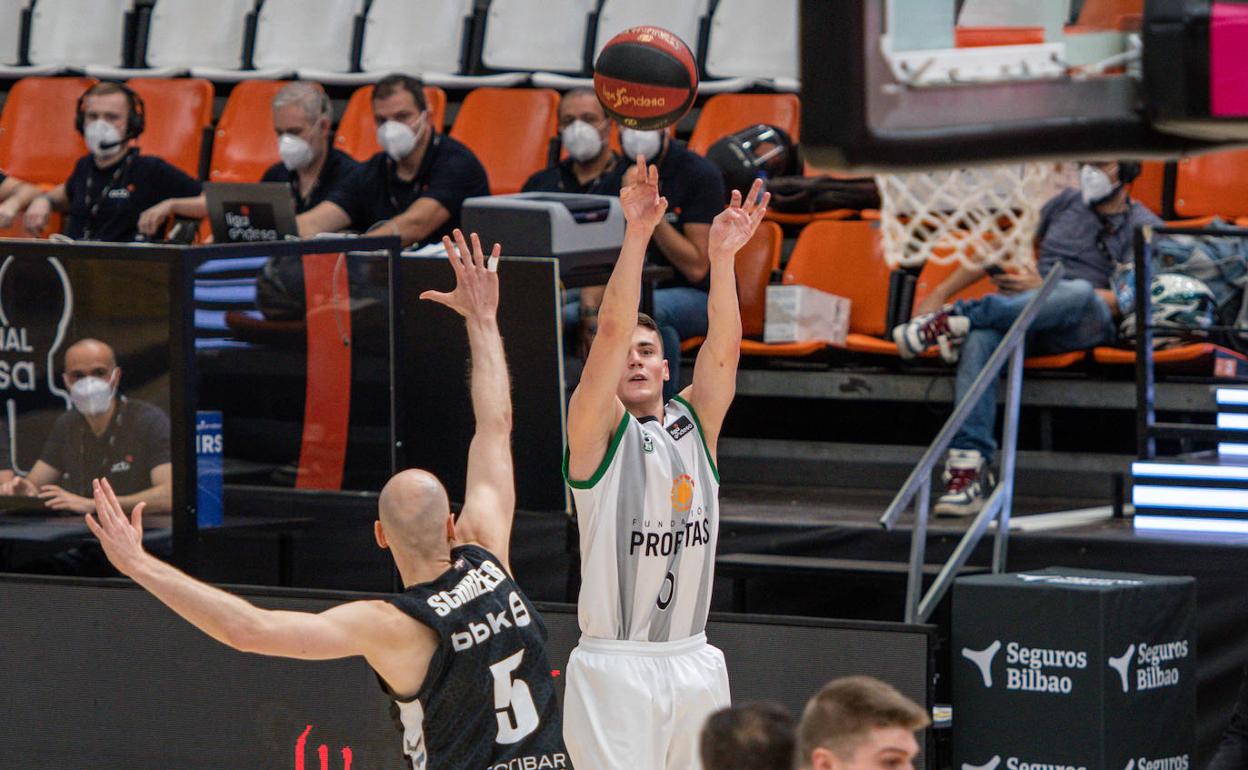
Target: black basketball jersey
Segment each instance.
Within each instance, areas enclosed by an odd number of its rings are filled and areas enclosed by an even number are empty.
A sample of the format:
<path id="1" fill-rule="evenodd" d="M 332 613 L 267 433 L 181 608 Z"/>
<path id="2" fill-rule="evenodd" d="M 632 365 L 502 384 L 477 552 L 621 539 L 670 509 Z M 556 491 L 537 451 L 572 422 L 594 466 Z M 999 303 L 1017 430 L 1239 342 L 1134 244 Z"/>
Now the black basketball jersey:
<path id="1" fill-rule="evenodd" d="M 389 601 L 397 607 L 436 632 L 441 640 L 419 694 L 409 701 L 396 700 L 393 713 L 403 736 L 403 751 L 413 770 L 537 770 L 570 768 L 563 742 L 560 713 L 545 647 L 547 632 L 542 619 L 496 557 L 477 545 L 463 545 L 452 550 L 452 567 L 434 581 L 413 586 Z"/>

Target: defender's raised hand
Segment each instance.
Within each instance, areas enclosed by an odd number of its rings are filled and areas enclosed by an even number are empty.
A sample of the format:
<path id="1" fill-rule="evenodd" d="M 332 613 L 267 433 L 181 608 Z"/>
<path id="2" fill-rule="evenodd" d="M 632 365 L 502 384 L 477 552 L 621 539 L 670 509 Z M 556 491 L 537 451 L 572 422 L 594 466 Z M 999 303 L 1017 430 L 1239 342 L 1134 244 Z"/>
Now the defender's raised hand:
<path id="1" fill-rule="evenodd" d="M 771 193 L 763 193 L 763 180 L 756 179 L 744 201 L 739 190 L 733 190 L 729 206 L 713 219 L 709 236 L 709 254 L 712 259 L 733 257 L 739 249 L 747 243 L 756 231 L 765 214 Z"/>
<path id="2" fill-rule="evenodd" d="M 644 156 L 638 155 L 636 163 L 630 175 L 634 181 L 621 189 L 620 200 L 624 215 L 629 224 L 654 229 L 662 222 L 668 204 L 667 199 L 659 195 L 659 177 L 657 167 L 652 165 L 647 167 Z"/>
<path id="3" fill-rule="evenodd" d="M 488 259 L 484 254 L 479 238 L 476 233 L 471 234 L 471 249 L 466 241 L 461 230 L 454 229 L 454 241 L 444 236 L 443 243 L 456 277 L 456 286 L 452 292 L 425 291 L 419 296 L 423 300 L 429 300 L 445 305 L 467 319 L 495 317 L 499 300 L 497 266 L 501 251 L 500 245 L 495 243 Z"/>
<path id="4" fill-rule="evenodd" d="M 142 514 L 146 504 L 141 502 L 135 506 L 128 520 L 121 505 L 107 479 L 95 479 L 93 483 L 95 514 L 86 514 L 85 520 L 88 527 L 99 541 L 108 559 L 122 574 L 129 575 L 145 556 L 142 541 Z"/>

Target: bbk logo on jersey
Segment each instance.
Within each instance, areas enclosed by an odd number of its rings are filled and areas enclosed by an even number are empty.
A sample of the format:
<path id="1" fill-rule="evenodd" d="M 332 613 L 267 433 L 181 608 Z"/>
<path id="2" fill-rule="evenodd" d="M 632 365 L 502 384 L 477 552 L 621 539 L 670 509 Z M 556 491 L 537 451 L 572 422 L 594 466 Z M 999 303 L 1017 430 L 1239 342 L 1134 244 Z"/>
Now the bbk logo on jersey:
<path id="1" fill-rule="evenodd" d="M 1068 695 L 1073 692 L 1074 680 L 1067 672 L 1088 669 L 1088 655 L 1086 651 L 1035 647 L 1026 646 L 1013 641 L 1004 644 L 999 640 L 995 640 L 983 649 L 962 648 L 961 656 L 977 668 L 985 688 L 991 689 L 1001 681 L 994 677 L 994 664 L 998 659 L 998 655 L 1004 648 L 1004 689 L 1011 691 L 1033 692 Z"/>
<path id="2" fill-rule="evenodd" d="M 1175 666 L 1175 662 L 1188 657 L 1190 647 L 1187 639 L 1151 645 L 1146 643 L 1132 644 L 1120 655 L 1109 657 L 1107 665 L 1119 675 L 1123 694 L 1131 692 L 1133 686 L 1136 691 L 1145 691 L 1177 686 L 1181 678 L 1180 670 Z"/>
<path id="3" fill-rule="evenodd" d="M 1033 761 L 1029 759 L 1021 759 L 1017 757 L 1008 757 L 1003 761 L 1001 755 L 995 755 L 985 763 L 977 765 L 963 762 L 960 770 L 1087 770 L 1086 765 L 1060 762 L 1044 761 Z"/>

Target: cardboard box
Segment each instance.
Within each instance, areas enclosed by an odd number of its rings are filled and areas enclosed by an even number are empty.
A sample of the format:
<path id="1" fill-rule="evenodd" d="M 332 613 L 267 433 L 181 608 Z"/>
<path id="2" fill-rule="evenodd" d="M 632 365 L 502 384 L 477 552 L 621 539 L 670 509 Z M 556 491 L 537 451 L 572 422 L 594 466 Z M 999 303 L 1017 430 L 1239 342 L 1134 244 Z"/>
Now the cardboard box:
<path id="1" fill-rule="evenodd" d="M 824 341 L 836 347 L 844 347 L 848 329 L 851 303 L 849 299 L 798 284 L 769 285 L 766 290 L 766 302 L 764 332 L 764 342 L 769 343 Z"/>

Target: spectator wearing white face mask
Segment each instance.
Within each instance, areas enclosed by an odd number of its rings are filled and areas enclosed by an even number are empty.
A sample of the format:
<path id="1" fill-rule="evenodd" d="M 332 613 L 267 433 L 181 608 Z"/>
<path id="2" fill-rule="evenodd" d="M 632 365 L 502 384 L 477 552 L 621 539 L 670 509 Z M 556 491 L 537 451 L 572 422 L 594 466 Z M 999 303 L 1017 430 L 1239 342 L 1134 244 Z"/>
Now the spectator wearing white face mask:
<path id="1" fill-rule="evenodd" d="M 273 121 L 280 161 L 267 169 L 260 182 L 284 182 L 290 185 L 297 213 L 303 213 L 319 204 L 360 165 L 347 154 L 330 145 L 332 110 L 329 98 L 321 85 L 307 81 L 297 81 L 284 86 L 272 99 Z M 139 231 L 150 236 L 159 232 L 171 217 L 199 219 L 207 216 L 207 205 L 203 194 L 192 197 L 166 200 L 144 211 L 139 220 Z"/>
<path id="2" fill-rule="evenodd" d="M 325 201 L 297 217 L 299 233 L 306 237 L 345 230 L 366 231 L 398 235 L 405 247 L 438 240 L 459 226 L 461 207 L 465 198 L 490 195 L 485 169 L 467 146 L 433 129 L 420 80 L 405 75 L 389 75 L 374 86 L 372 102 L 378 142 L 382 149 L 331 191 Z"/>
<path id="3" fill-rule="evenodd" d="M 53 210 L 69 214 L 65 231 L 70 238 L 99 241 L 128 242 L 137 239 L 140 213 L 166 199 L 199 195 L 200 183 L 162 159 L 141 154 L 135 143 L 145 128 L 146 117 L 141 97 L 121 83 L 103 82 L 91 86 L 80 99 L 75 123 L 90 152 L 77 162 L 68 180 L 30 203 L 26 210 L 25 226 L 34 235 L 41 235 Z"/>
<path id="4" fill-rule="evenodd" d="M 51 511 L 80 514 L 95 511 L 91 484 L 93 478 L 107 477 L 127 507 L 144 502 L 151 513 L 170 513 L 172 476 L 169 417 L 150 403 L 118 394 L 122 371 L 109 344 L 90 338 L 77 341 L 65 351 L 63 379 L 74 408 L 60 415 L 46 439 L 40 457 L 26 477 L 17 477 L 0 485 L 0 494 L 39 497 Z"/>
<path id="5" fill-rule="evenodd" d="M 625 158 L 610 148 L 609 141 L 612 122 L 606 115 L 592 88 L 582 88 L 569 91 L 561 98 L 558 111 L 560 142 L 569 157 L 532 175 L 523 185 L 522 192 L 559 192 L 615 196 L 619 194 L 623 173 L 629 165 Z"/>
<path id="6" fill-rule="evenodd" d="M 659 167 L 660 194 L 668 200 L 667 215 L 655 230 L 647 252 L 647 262 L 672 268 L 672 277 L 659 283 L 654 294 L 653 316 L 658 324 L 671 377 L 665 385 L 665 398 L 669 398 L 680 389 L 680 341 L 707 333 L 707 307 L 710 263 L 708 249 L 711 221 L 723 210 L 726 197 L 722 175 L 715 166 L 663 131 L 643 131 L 621 128 L 621 143 L 624 155 L 629 161 L 620 184 L 624 187 L 631 185 L 637 172 L 636 157 L 643 156 L 649 164 Z M 592 337 L 603 287 L 592 287 L 582 291 L 579 301 L 564 308 L 565 324 L 570 326 L 579 322 L 583 341 Z"/>

